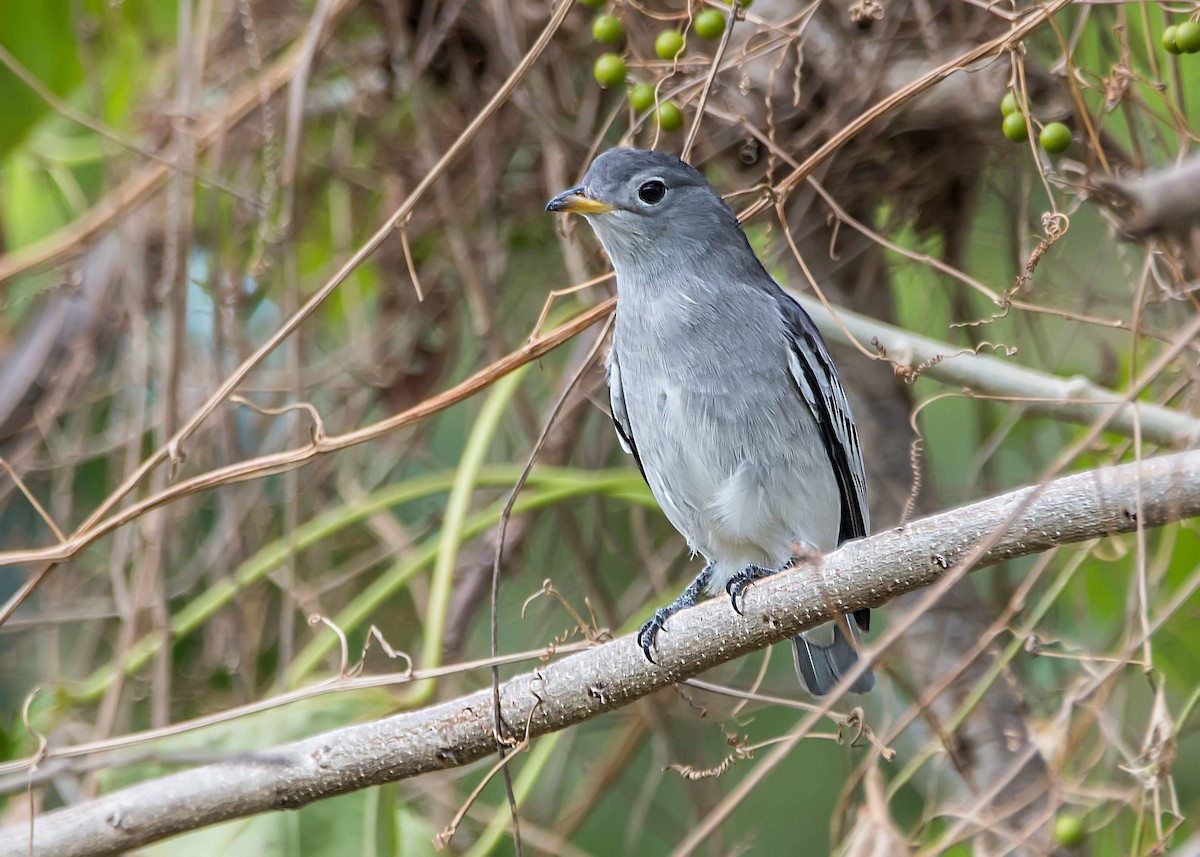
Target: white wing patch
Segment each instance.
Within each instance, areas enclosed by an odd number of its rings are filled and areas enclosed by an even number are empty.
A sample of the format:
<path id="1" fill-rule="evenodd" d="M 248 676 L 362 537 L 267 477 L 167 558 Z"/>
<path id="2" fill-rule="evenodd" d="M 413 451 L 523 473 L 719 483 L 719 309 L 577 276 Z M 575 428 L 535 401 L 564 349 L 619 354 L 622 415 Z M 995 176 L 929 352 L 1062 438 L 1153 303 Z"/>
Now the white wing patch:
<path id="1" fill-rule="evenodd" d="M 863 536 L 870 532 L 870 524 L 865 467 L 856 428 L 852 418 L 849 403 L 841 384 L 834 373 L 831 359 L 823 346 L 815 336 L 796 335 L 791 338 L 789 353 L 789 369 L 818 426 L 828 425 L 832 432 L 834 440 L 844 453 L 846 467 L 854 496 L 847 499 L 856 506 L 861 516 Z M 836 471 L 841 465 L 835 458 L 831 463 Z"/>
<path id="2" fill-rule="evenodd" d="M 610 396 L 610 407 L 621 447 L 626 454 L 633 454 L 631 426 L 625 403 L 619 368 L 615 356 L 615 347 L 609 351 L 606 361 L 606 373 Z"/>

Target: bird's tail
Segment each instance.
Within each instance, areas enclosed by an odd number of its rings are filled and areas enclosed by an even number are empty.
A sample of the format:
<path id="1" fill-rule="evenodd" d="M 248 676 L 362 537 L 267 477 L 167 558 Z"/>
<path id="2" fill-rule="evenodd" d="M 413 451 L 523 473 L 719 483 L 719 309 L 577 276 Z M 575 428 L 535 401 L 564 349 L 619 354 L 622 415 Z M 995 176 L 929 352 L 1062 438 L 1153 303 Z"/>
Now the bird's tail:
<path id="1" fill-rule="evenodd" d="M 847 633 L 857 635 L 852 619 L 844 618 L 837 622 L 819 626 L 792 639 L 796 669 L 807 690 L 814 696 L 823 696 L 850 670 L 859 659 L 856 642 L 847 638 Z M 874 673 L 868 669 L 849 688 L 850 693 L 868 693 L 875 685 Z"/>

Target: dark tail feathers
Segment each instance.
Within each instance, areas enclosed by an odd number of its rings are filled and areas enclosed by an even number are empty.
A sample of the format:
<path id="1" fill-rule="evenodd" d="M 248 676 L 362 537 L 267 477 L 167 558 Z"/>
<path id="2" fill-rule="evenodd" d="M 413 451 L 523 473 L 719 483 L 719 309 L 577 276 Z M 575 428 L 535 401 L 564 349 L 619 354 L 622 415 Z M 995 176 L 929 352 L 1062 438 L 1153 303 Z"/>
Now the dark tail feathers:
<path id="1" fill-rule="evenodd" d="M 859 659 L 854 643 L 847 639 L 844 627 L 854 620 L 843 619 L 834 626 L 831 644 L 822 646 L 815 640 L 828 634 L 828 627 L 814 629 L 808 638 L 800 635 L 792 639 L 796 669 L 807 690 L 814 696 L 822 696 L 829 692 Z M 872 670 L 867 670 L 849 688 L 850 692 L 860 694 L 868 692 L 875 686 L 875 678 Z"/>

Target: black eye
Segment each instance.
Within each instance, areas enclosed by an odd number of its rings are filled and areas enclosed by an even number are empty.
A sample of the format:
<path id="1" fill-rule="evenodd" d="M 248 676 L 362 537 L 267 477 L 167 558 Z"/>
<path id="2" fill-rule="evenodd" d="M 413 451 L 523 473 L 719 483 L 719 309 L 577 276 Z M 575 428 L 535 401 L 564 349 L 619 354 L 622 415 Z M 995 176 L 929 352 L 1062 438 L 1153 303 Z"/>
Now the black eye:
<path id="1" fill-rule="evenodd" d="M 638 190 L 638 196 L 641 201 L 647 204 L 657 204 L 664 198 L 666 191 L 666 186 L 662 181 L 655 179 L 646 182 L 641 185 Z"/>

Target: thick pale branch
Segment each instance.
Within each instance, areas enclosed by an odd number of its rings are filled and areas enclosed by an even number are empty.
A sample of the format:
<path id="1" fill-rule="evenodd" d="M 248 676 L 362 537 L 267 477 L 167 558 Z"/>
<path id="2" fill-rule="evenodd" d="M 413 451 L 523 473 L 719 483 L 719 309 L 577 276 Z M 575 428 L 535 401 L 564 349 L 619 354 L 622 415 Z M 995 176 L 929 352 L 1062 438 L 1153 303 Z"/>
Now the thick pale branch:
<path id="1" fill-rule="evenodd" d="M 963 385 L 977 394 L 1010 399 L 1025 406 L 1032 413 L 1084 425 L 1107 421 L 1107 430 L 1132 438 L 1139 422 L 1142 437 L 1153 443 L 1174 448 L 1188 448 L 1200 442 L 1200 420 L 1188 414 L 1146 402 L 1128 403 L 1118 394 L 1081 376 L 1066 378 L 1025 367 L 1014 362 L 954 347 L 839 307 L 833 314 L 813 296 L 796 296 L 829 340 L 851 345 L 851 336 L 868 349 L 874 339 L 887 350 L 887 358 L 906 368 L 926 367 L 923 373 L 945 384 Z"/>
<path id="2" fill-rule="evenodd" d="M 1130 178 L 1102 181 L 1099 186 L 1110 195 L 1100 199 L 1118 212 L 1128 233 L 1136 237 L 1172 230 L 1185 230 L 1200 221 L 1200 157 L 1193 157 L 1178 165 Z"/>
<path id="3" fill-rule="evenodd" d="M 674 616 L 659 640 L 659 667 L 647 663 L 632 637 L 624 637 L 508 680 L 500 690 L 501 707 L 511 736 L 538 735 L 572 726 L 829 619 L 835 613 L 881 604 L 901 594 L 935 583 L 972 554 L 980 567 L 1047 549 L 1054 545 L 1131 531 L 1140 523 L 1149 527 L 1200 514 L 1200 451 L 1189 452 L 1078 474 L 950 511 L 849 544 L 822 559 L 819 565 L 778 575 L 755 586 L 747 595 L 745 617 L 737 616 L 721 598 Z M 114 854 L 202 826 L 273 809 L 294 808 L 327 797 L 436 770 L 466 765 L 495 751 L 489 689 L 459 699 L 363 725 L 344 728 L 254 755 L 161 778 L 37 818 L 32 846 L 24 823 L 0 830 L 0 857 L 34 854 L 61 857 Z"/>

